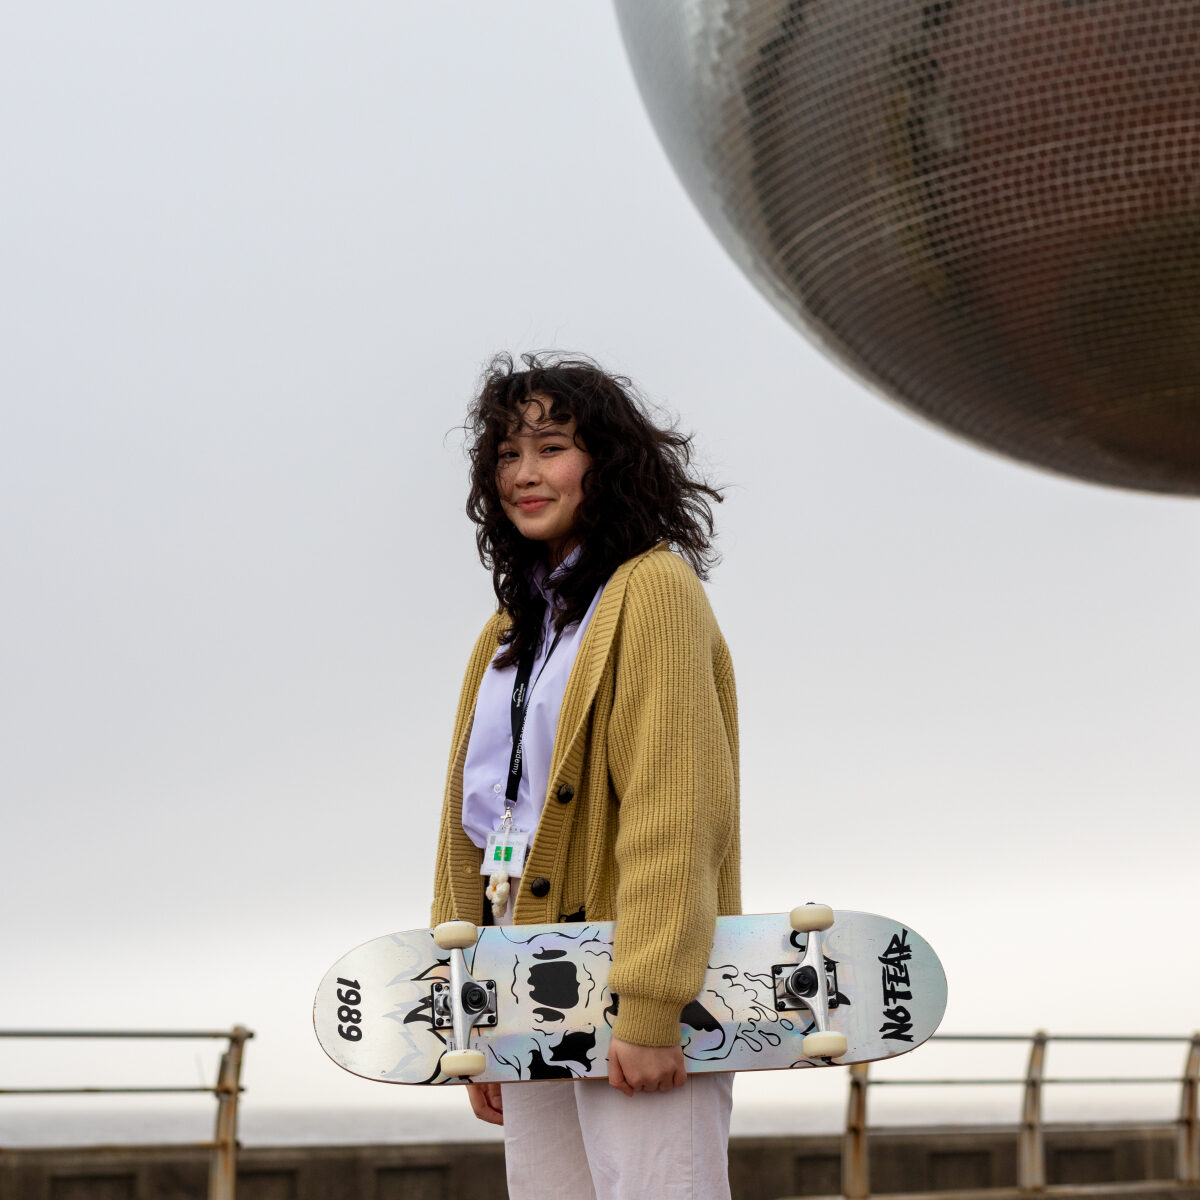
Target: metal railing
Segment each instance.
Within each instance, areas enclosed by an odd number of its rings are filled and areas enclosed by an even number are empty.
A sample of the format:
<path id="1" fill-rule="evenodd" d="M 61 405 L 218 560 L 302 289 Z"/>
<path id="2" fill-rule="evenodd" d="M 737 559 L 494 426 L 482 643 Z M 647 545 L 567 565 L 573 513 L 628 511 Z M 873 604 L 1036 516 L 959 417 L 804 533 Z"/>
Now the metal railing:
<path id="1" fill-rule="evenodd" d="M 236 1189 L 238 1100 L 243 1089 L 240 1082 L 244 1043 L 255 1035 L 244 1027 L 236 1026 L 230 1031 L 116 1031 L 0 1030 L 0 1038 L 31 1039 L 219 1039 L 228 1041 L 228 1045 L 221 1058 L 215 1086 L 133 1086 L 0 1088 L 0 1095 L 181 1094 L 214 1094 L 217 1099 L 215 1134 L 213 1141 L 192 1144 L 198 1148 L 212 1151 L 209 1179 L 209 1200 L 235 1200 Z"/>
<path id="2" fill-rule="evenodd" d="M 1023 1089 L 1017 1148 L 1017 1181 L 1020 1192 L 1043 1193 L 1047 1190 L 1045 1163 L 1045 1123 L 1043 1119 L 1043 1089 L 1049 1085 L 1069 1085 L 1171 1083 L 1181 1087 L 1174 1182 L 1185 1185 L 1200 1185 L 1200 1033 L 1187 1036 L 1050 1035 L 1041 1030 L 1032 1035 L 935 1034 L 935 1041 L 983 1043 L 1022 1042 L 1031 1044 L 1026 1074 L 1020 1078 L 983 1078 L 963 1077 L 880 1080 L 869 1078 L 868 1063 L 851 1065 L 846 1128 L 843 1146 L 843 1194 L 850 1200 L 864 1200 L 870 1193 L 867 1111 L 868 1087 L 895 1086 L 1019 1085 Z M 1188 1047 L 1182 1076 L 1154 1077 L 1046 1077 L 1045 1072 L 1046 1047 L 1051 1042 L 1147 1044 L 1152 1043 L 1184 1044 Z"/>

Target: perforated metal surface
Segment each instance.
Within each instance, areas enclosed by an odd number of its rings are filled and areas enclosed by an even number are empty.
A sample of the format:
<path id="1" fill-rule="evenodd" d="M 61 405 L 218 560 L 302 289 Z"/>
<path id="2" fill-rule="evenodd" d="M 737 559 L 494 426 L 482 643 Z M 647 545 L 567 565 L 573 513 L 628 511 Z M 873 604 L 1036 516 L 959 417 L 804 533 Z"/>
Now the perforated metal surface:
<path id="1" fill-rule="evenodd" d="M 947 428 L 1019 459 L 1096 482 L 1160 491 L 1200 493 L 1200 2 L 1187 0 L 615 0 L 630 58 L 651 117 L 684 184 L 722 242 L 761 288 L 812 337 L 881 390 Z"/>

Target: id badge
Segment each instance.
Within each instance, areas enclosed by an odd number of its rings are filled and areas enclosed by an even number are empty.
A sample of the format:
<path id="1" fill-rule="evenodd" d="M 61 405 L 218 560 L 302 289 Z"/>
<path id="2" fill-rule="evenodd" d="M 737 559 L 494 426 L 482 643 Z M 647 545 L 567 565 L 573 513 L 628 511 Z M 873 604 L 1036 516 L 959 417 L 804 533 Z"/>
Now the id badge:
<path id="1" fill-rule="evenodd" d="M 526 832 L 510 827 L 488 833 L 480 873 L 489 876 L 501 871 L 513 877 L 522 875 L 524 861 L 528 850 L 529 836 Z"/>

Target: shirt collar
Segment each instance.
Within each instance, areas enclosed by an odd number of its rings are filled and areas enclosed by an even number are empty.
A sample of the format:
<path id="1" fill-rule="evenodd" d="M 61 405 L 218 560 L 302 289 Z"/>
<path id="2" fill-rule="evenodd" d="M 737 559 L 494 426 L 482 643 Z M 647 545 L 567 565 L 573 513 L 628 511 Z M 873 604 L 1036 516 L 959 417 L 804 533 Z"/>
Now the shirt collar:
<path id="1" fill-rule="evenodd" d="M 544 563 L 539 562 L 534 565 L 531 572 L 531 581 L 533 589 L 551 606 L 555 605 L 557 595 L 556 584 L 570 568 L 578 562 L 582 552 L 582 547 L 577 545 L 552 572 L 548 571 Z"/>

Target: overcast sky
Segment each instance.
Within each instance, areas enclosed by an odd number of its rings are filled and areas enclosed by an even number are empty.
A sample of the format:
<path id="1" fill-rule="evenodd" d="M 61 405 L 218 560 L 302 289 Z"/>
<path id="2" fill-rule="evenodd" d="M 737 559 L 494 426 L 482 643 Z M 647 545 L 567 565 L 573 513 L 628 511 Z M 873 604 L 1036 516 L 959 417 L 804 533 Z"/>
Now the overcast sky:
<path id="1" fill-rule="evenodd" d="M 691 430 L 710 477 L 729 486 L 710 597 L 734 654 L 741 704 L 745 909 L 769 912 L 811 898 L 905 918 L 940 950 L 951 982 L 947 1031 L 1188 1031 L 1196 1026 L 1197 699 L 1200 688 L 1200 510 L 1194 501 L 1116 492 L 1040 473 L 955 440 L 864 389 L 806 343 L 741 276 L 696 214 L 653 136 L 607 4 L 143 3 L 14 6 L 0 41 L 0 405 L 0 722 L 2 729 L 3 1028 L 252 1026 L 248 1104 L 423 1104 L 428 1093 L 371 1086 L 329 1065 L 311 1036 L 311 995 L 328 965 L 358 941 L 428 922 L 431 857 L 453 712 L 468 649 L 494 601 L 463 510 L 467 478 L 458 427 L 482 362 L 497 349 L 578 349 L 629 375 Z M 14 1084 L 152 1081 L 158 1060 L 92 1059 L 7 1043 L 3 1076 Z"/>

